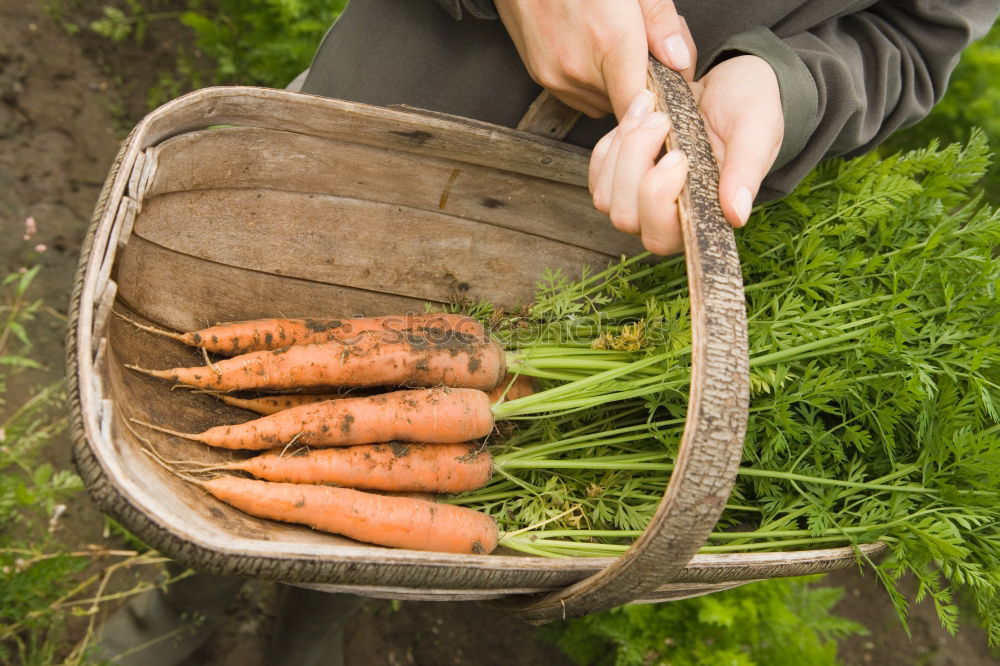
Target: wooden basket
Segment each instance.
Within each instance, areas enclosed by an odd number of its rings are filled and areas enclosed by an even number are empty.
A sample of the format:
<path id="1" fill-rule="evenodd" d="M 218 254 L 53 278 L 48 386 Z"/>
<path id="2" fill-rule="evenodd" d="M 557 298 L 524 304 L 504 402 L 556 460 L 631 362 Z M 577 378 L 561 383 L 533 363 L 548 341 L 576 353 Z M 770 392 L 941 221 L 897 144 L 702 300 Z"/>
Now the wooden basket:
<path id="1" fill-rule="evenodd" d="M 129 426 L 132 417 L 188 432 L 235 420 L 242 414 L 201 395 L 128 371 L 123 363 L 162 367 L 199 363 L 197 355 L 180 345 L 140 331 L 112 315 L 112 309 L 157 326 L 187 331 L 220 321 L 268 316 L 342 316 L 423 310 L 424 302 L 446 303 L 458 295 L 512 305 L 528 301 L 543 268 L 561 268 L 570 275 L 640 249 L 637 242 L 617 232 L 592 207 L 586 184 L 587 152 L 554 140 L 453 117 L 375 107 L 271 89 L 209 88 L 181 97 L 152 112 L 133 130 L 111 168 L 87 236 L 72 297 L 68 363 L 76 463 L 95 502 L 131 531 L 178 562 L 206 572 L 273 580 L 375 597 L 452 600 L 486 599 L 532 622 L 579 615 L 634 601 L 660 601 L 704 594 L 758 579 L 832 570 L 856 561 L 851 548 L 784 553 L 697 555 L 729 495 L 741 453 L 747 406 L 746 330 L 742 286 L 733 235 L 718 212 L 714 184 L 697 163 L 712 159 L 696 109 L 677 80 L 659 70 L 651 80 L 670 111 L 677 140 L 693 161 L 684 217 L 695 343 L 689 416 L 675 470 L 654 521 L 630 551 L 620 558 L 551 559 L 500 553 L 487 556 L 442 554 L 383 548 L 243 515 L 164 471 L 142 452 L 142 442 Z M 207 447 L 150 433 L 151 443 L 184 459 L 219 460 Z"/>

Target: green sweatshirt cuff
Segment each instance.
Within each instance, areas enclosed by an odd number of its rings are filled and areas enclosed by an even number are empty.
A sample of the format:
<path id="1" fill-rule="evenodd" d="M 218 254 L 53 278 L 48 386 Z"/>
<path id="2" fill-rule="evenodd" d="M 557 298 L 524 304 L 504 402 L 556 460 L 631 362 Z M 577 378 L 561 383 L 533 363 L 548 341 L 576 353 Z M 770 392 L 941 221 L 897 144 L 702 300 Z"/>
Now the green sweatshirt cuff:
<path id="1" fill-rule="evenodd" d="M 479 19 L 498 19 L 498 15 L 495 8 L 494 0 L 437 0 L 452 17 L 457 20 L 461 20 L 464 15 Z"/>
<path id="2" fill-rule="evenodd" d="M 703 75 L 708 69 L 722 61 L 737 55 L 749 54 L 765 59 L 774 71 L 778 82 L 784 119 L 784 133 L 782 145 L 771 171 L 781 168 L 802 151 L 812 134 L 818 110 L 818 92 L 814 78 L 804 63 L 794 50 L 768 29 L 757 27 L 735 34 L 706 57 L 699 57 L 697 77 Z"/>

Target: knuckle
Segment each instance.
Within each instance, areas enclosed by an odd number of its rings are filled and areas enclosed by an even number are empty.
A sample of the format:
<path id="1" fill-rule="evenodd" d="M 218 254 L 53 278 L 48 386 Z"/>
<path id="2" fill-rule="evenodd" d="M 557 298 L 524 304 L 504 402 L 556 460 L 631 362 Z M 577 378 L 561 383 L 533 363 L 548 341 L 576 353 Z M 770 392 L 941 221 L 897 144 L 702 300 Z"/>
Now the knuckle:
<path id="1" fill-rule="evenodd" d="M 669 177 L 660 170 L 654 169 L 646 174 L 640 181 L 638 191 L 639 199 L 647 201 L 658 201 L 666 203 L 664 200 L 676 196 L 675 190 L 679 189 L 675 185 Z"/>
<path id="2" fill-rule="evenodd" d="M 555 68 L 545 67 L 535 69 L 533 77 L 537 83 L 545 89 L 557 91 L 563 91 L 567 89 L 566 82 Z"/>
<path id="3" fill-rule="evenodd" d="M 588 81 L 589 74 L 586 65 L 575 59 L 565 59 L 560 62 L 559 69 L 564 80 L 571 82 L 584 82 Z"/>
<path id="4" fill-rule="evenodd" d="M 613 227 L 620 232 L 632 234 L 637 233 L 639 229 L 639 222 L 637 214 L 634 210 L 624 210 L 620 208 L 613 208 L 610 213 L 611 222 Z"/>
<path id="5" fill-rule="evenodd" d="M 600 190 L 598 185 L 597 190 L 593 195 L 593 204 L 595 209 L 607 215 L 610 213 L 610 207 L 604 195 Z"/>
<path id="6" fill-rule="evenodd" d="M 654 254 L 662 256 L 664 253 L 664 243 L 662 239 L 658 237 L 649 235 L 644 233 L 641 238 L 643 247 L 648 251 Z"/>
<path id="7" fill-rule="evenodd" d="M 660 256 L 664 256 L 675 253 L 679 251 L 679 243 L 675 240 L 659 234 L 643 234 L 642 238 L 642 242 L 645 249 L 652 253 Z"/>
<path id="8" fill-rule="evenodd" d="M 674 30 L 680 27 L 680 21 L 674 3 L 668 0 L 654 0 L 645 3 L 645 7 L 643 12 L 647 25 L 655 25 L 662 28 Z"/>

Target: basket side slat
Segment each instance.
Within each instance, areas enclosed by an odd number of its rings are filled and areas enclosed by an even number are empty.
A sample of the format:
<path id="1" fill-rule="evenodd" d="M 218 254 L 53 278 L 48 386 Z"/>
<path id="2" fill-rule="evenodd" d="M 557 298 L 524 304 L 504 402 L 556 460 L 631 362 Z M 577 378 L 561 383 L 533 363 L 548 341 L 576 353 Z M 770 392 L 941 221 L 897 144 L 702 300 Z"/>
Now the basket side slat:
<path id="1" fill-rule="evenodd" d="M 119 300 L 159 326 L 180 331 L 194 330 L 221 322 L 260 318 L 278 313 L 290 317 L 346 317 L 375 306 L 385 312 L 423 312 L 425 301 L 345 288 L 314 281 L 209 262 L 160 246 L 138 237 L 134 237 L 120 257 L 120 272 L 130 278 L 119 285 Z M 255 294 L 253 299 L 245 298 L 246 293 Z"/>
<path id="2" fill-rule="evenodd" d="M 447 303 L 457 297 L 482 298 L 510 307 L 532 300 L 536 281 L 545 268 L 560 269 L 566 274 L 577 274 L 583 265 L 602 267 L 611 260 L 606 255 L 564 245 L 534 236 L 478 224 L 458 217 L 372 201 L 272 190 L 214 190 L 177 192 L 148 200 L 134 230 L 135 235 L 160 245 L 213 262 L 371 291 Z M 268 243 L 247 243 L 247 236 L 267 238 Z"/>
<path id="3" fill-rule="evenodd" d="M 221 188 L 255 188 L 326 194 L 398 204 L 427 211 L 439 212 L 504 228 L 518 230 L 558 242 L 594 250 L 612 257 L 641 252 L 641 244 L 636 238 L 617 232 L 580 192 L 579 187 L 441 158 L 416 155 L 377 147 L 264 128 L 237 127 L 188 133 L 168 140 L 157 149 L 157 159 L 170 167 L 158 170 L 145 191 L 146 199 L 173 192 Z"/>
<path id="4" fill-rule="evenodd" d="M 410 153 L 456 159 L 466 163 L 523 174 L 583 187 L 587 186 L 588 150 L 514 130 L 451 116 L 417 113 L 279 90 L 235 86 L 202 89 L 173 100 L 151 113 L 144 121 L 141 135 L 136 138 L 142 148 L 159 143 L 170 137 L 207 127 L 226 125 L 265 127 L 377 146 Z"/>

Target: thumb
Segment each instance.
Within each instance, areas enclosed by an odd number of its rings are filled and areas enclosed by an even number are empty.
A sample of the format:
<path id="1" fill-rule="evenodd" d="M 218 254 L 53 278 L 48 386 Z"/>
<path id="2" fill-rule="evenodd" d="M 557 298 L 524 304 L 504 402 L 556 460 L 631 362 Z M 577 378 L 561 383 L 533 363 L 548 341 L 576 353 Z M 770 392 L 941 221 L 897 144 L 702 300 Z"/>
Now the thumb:
<path id="1" fill-rule="evenodd" d="M 674 3 L 670 0 L 639 0 L 645 24 L 649 52 L 663 64 L 679 72 L 689 81 L 693 80 L 696 57 L 696 49 L 685 20 L 677 13 Z"/>
<path id="2" fill-rule="evenodd" d="M 769 171 L 780 149 L 780 137 L 776 139 L 765 132 L 761 132 L 759 127 L 750 120 L 738 123 L 733 129 L 725 143 L 725 155 L 720 169 L 719 192 L 721 206 L 727 220 L 735 227 L 743 227 L 749 218 L 753 204 L 763 180 Z"/>

